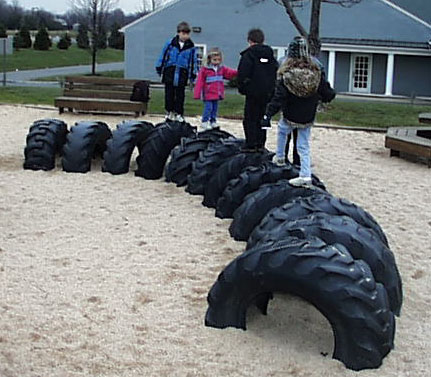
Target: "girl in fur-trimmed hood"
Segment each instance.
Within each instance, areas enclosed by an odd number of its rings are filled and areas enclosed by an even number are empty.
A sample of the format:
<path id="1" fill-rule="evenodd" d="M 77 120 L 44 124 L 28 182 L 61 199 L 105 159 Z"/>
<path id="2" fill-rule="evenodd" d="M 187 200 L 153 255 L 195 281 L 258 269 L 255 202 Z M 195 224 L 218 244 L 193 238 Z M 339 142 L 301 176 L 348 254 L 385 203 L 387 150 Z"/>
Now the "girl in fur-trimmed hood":
<path id="1" fill-rule="evenodd" d="M 265 115 L 261 123 L 262 128 L 270 129 L 270 118 L 282 109 L 283 119 L 278 123 L 277 145 L 275 163 L 284 164 L 284 153 L 287 137 L 296 127 L 298 130 L 298 137 L 297 146 L 301 164 L 299 177 L 289 180 L 292 185 L 306 185 L 311 184 L 311 173 L 310 150 L 309 144 L 311 128 L 314 122 L 318 101 L 329 102 L 335 97 L 335 92 L 325 80 L 318 65 L 310 58 L 305 40 L 301 38 L 295 38 L 289 47 L 289 57 L 281 66 L 278 71 L 278 79 L 274 95 L 267 106 Z"/>

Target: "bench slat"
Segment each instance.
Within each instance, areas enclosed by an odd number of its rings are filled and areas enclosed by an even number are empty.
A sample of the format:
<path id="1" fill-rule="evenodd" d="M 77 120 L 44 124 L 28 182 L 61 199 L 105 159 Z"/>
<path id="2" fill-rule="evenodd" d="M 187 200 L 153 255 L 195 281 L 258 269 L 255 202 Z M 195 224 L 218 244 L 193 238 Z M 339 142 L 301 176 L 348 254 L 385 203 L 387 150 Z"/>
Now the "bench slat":
<path id="1" fill-rule="evenodd" d="M 86 83 L 90 83 L 90 84 L 94 83 L 108 85 L 127 85 L 134 86 L 132 85 L 136 82 L 141 80 L 137 79 L 123 79 L 119 78 L 99 77 L 77 76 L 67 76 L 65 79 L 66 83 L 67 82 Z"/>
<path id="2" fill-rule="evenodd" d="M 110 91 L 92 91 L 76 89 L 65 89 L 63 95 L 63 96 L 68 97 L 91 98 L 99 98 L 116 99 L 129 100 L 131 93 L 120 92 Z"/>

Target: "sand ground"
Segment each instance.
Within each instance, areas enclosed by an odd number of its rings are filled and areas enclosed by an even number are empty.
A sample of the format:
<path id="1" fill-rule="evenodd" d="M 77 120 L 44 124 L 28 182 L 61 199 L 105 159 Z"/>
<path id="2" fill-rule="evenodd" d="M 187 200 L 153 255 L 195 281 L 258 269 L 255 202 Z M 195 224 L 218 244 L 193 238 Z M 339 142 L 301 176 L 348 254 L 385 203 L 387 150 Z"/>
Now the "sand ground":
<path id="1" fill-rule="evenodd" d="M 332 332 L 326 319 L 309 304 L 292 296 L 278 295 L 270 304 L 268 316 L 262 316 L 252 309 L 248 313 L 248 330 L 206 328 L 203 324 L 208 291 L 225 265 L 242 252 L 245 244 L 231 239 L 228 232 L 230 221 L 216 218 L 213 210 L 201 206 L 202 196 L 190 196 L 184 190 L 162 180 L 148 181 L 134 176 L 135 161 L 129 174 L 116 176 L 100 172 L 100 161 L 94 162 L 91 173 L 69 174 L 61 171 L 59 160 L 56 170 L 48 172 L 22 170 L 23 152 L 28 127 L 37 119 L 60 116 L 52 110 L 0 105 L 0 377 L 93 376 L 269 376 L 429 376 L 431 343 L 431 189 L 431 170 L 424 165 L 390 157 L 384 146 L 384 134 L 314 128 L 312 132 L 312 151 L 314 171 L 325 183 L 332 194 L 348 199 L 369 211 L 385 230 L 397 261 L 404 285 L 404 304 L 401 317 L 397 319 L 395 349 L 387 356 L 379 369 L 357 372 L 346 370 L 342 363 L 331 358 L 333 346 Z M 60 117 L 71 126 L 78 120 L 98 119 L 104 121 L 112 128 L 127 116 L 65 114 Z M 221 120 L 222 127 L 238 136 L 242 135 L 241 123 Z M 274 128 L 269 135 L 268 147 L 274 150 L 275 134 Z M 160 118 L 143 117 L 155 124 Z"/>

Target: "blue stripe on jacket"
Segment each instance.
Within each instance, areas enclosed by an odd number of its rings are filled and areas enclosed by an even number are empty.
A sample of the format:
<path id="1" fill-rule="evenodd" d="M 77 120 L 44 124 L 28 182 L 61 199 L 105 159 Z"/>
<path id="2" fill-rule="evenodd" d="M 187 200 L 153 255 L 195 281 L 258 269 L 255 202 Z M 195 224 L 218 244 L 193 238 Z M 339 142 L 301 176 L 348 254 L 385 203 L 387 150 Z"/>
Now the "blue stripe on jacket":
<path id="1" fill-rule="evenodd" d="M 214 82 L 223 81 L 223 76 L 221 75 L 217 75 L 215 76 L 210 76 L 206 77 L 206 83 L 210 83 Z"/>

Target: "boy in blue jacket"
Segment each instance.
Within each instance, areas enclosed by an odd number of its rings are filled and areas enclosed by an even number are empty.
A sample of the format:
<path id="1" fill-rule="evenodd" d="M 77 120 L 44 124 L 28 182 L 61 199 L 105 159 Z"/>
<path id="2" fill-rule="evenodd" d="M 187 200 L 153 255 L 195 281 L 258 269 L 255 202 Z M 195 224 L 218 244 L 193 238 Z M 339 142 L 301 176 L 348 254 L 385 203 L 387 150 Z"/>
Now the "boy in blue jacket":
<path id="1" fill-rule="evenodd" d="M 165 85 L 165 100 L 166 120 L 177 121 L 184 122 L 184 110 L 185 88 L 189 81 L 193 83 L 197 74 L 197 60 L 196 49 L 190 37 L 191 30 L 189 24 L 185 22 L 180 22 L 177 27 L 177 34 L 173 39 L 166 42 L 156 65 L 156 70 L 158 74 L 162 76 L 162 81 Z"/>

